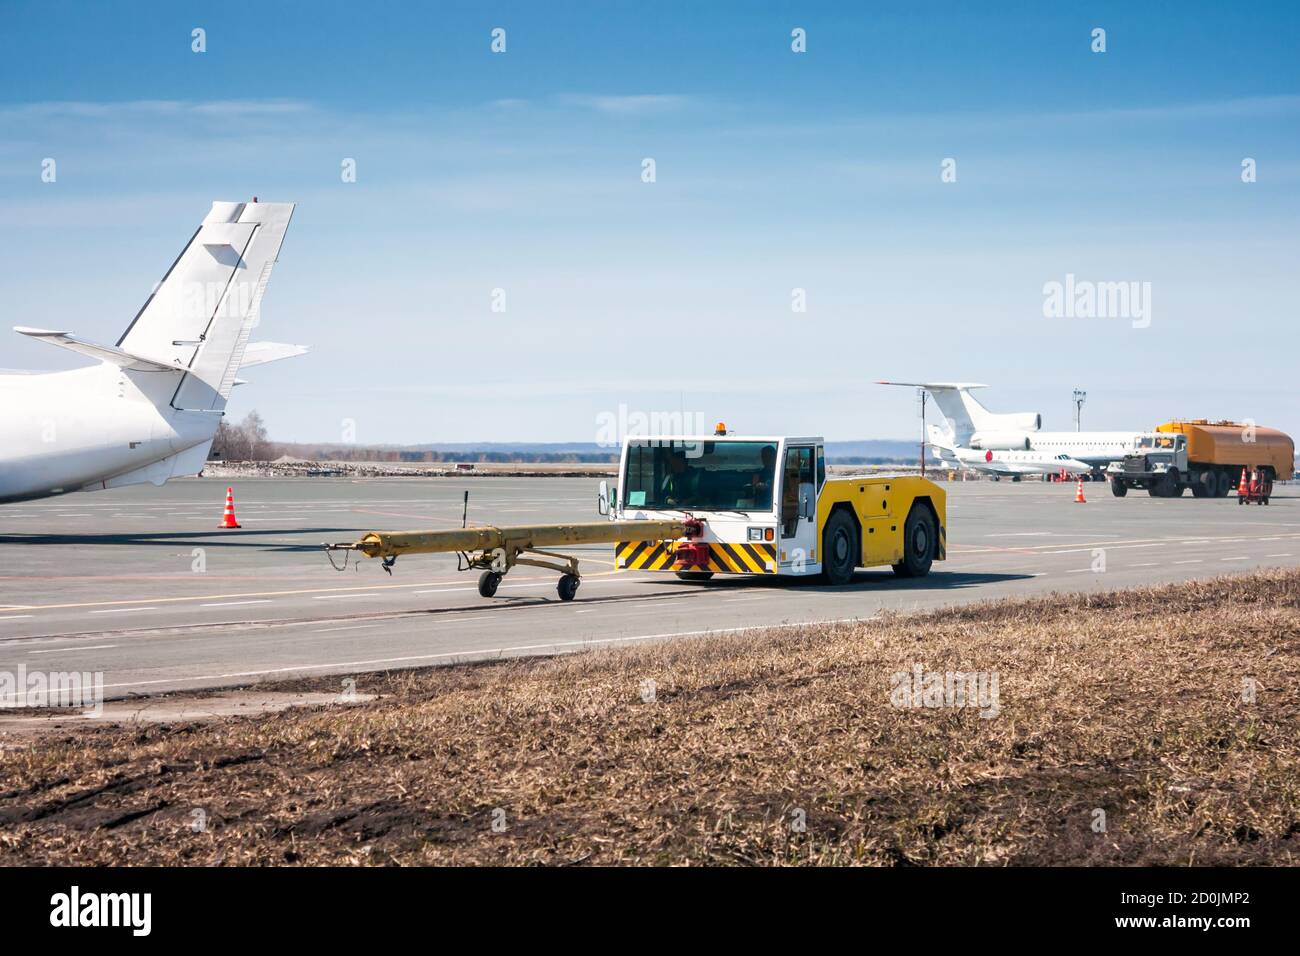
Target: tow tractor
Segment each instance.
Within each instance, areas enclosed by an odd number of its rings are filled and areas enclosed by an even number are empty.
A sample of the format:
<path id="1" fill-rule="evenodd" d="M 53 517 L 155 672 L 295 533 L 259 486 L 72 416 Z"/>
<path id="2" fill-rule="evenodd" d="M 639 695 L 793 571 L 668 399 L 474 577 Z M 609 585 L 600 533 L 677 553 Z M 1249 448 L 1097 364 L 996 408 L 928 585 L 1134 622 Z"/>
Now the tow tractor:
<path id="1" fill-rule="evenodd" d="M 599 508 L 621 527 L 637 531 L 640 524 L 689 515 L 703 524 L 700 532 L 685 540 L 664 540 L 645 533 L 621 537 L 614 548 L 616 569 L 670 572 L 687 581 L 706 581 L 716 574 L 818 577 L 835 586 L 850 582 L 856 568 L 890 565 L 898 576 L 928 575 L 933 561 L 946 558 L 946 492 L 935 483 L 917 476 L 828 476 L 822 437 L 750 437 L 730 435 L 721 422 L 712 436 L 630 437 L 624 442 L 618 484 L 612 489 L 601 483 Z"/>
<path id="2" fill-rule="evenodd" d="M 492 598 L 504 576 L 521 563 L 560 572 L 557 593 L 563 601 L 573 600 L 581 580 L 578 561 L 551 548 L 604 542 L 613 544 L 615 569 L 673 573 L 685 581 L 703 582 L 717 574 L 819 578 L 832 585 L 847 584 L 858 567 L 891 566 L 896 576 L 909 577 L 928 575 L 933 561 L 946 559 L 946 494 L 940 486 L 922 477 L 869 475 L 832 477 L 827 474 L 823 439 L 816 437 L 734 437 L 720 422 L 714 434 L 640 437 L 624 440 L 617 483 L 600 482 L 596 508 L 606 521 L 573 524 L 467 528 L 408 532 L 373 531 L 352 542 L 323 545 L 327 551 L 355 552 L 378 559 L 389 573 L 401 554 L 457 553 L 459 570 L 479 570 L 479 594 Z"/>

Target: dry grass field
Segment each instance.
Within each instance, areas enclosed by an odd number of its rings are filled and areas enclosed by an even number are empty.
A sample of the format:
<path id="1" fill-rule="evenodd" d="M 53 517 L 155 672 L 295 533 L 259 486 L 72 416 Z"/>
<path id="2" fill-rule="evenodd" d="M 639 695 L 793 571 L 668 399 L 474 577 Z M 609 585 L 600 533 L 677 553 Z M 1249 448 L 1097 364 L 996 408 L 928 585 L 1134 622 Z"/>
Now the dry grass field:
<path id="1" fill-rule="evenodd" d="M 737 864 L 786 865 L 1297 864 L 1300 850 L 1300 571 L 1288 570 L 1098 595 L 1002 602 L 846 624 L 716 636 L 565 656 L 358 677 L 357 690 L 380 695 L 377 700 L 200 723 L 112 727 L 10 741 L 0 764 L 0 860 L 13 864 Z M 913 706 L 892 675 L 963 672 L 997 678 L 996 707 Z"/>

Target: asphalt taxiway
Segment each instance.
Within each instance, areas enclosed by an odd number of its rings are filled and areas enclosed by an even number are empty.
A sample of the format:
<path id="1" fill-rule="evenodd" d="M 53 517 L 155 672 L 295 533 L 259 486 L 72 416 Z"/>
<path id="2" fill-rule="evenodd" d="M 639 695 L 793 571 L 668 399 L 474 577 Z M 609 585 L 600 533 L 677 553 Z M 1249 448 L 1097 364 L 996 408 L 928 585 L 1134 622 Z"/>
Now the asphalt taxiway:
<path id="1" fill-rule="evenodd" d="M 478 596 L 475 573 L 457 573 L 453 556 L 407 556 L 386 576 L 377 561 L 355 558 L 342 573 L 332 570 L 320 543 L 355 539 L 363 530 L 460 527 L 463 490 L 470 490 L 470 521 L 514 525 L 595 519 L 595 480 L 559 478 L 361 479 L 242 479 L 234 485 L 240 531 L 217 530 L 227 482 L 198 479 L 0 506 L 0 670 L 102 671 L 108 698 L 325 674 L 344 674 L 486 657 L 546 653 L 718 631 L 870 617 L 885 609 L 910 610 L 1002 597 L 1125 587 L 1300 563 L 1300 486 L 1279 486 L 1270 506 L 1239 506 L 1235 499 L 1157 499 L 1138 492 L 1117 500 L 1103 484 L 1087 484 L 1088 504 L 1074 503 L 1074 484 L 947 482 L 949 558 L 924 579 L 898 580 L 888 568 L 861 571 L 851 585 L 719 577 L 704 585 L 684 583 L 669 575 L 614 571 L 610 547 L 579 548 L 584 579 L 575 602 L 558 600 L 554 574 L 521 567 L 507 576 L 493 600 Z"/>

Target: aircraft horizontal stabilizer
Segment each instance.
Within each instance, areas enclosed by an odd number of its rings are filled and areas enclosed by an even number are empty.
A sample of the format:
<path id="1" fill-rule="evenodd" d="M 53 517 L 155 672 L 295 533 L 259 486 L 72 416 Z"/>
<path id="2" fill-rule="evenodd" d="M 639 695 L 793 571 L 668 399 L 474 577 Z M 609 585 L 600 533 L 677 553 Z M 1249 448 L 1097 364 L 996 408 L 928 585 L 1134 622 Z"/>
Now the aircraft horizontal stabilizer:
<path id="1" fill-rule="evenodd" d="M 931 383 L 913 382 L 898 382 L 878 380 L 875 384 L 902 386 L 924 388 L 930 390 L 949 390 L 987 388 L 987 384 L 975 383 L 951 382 L 935 382 Z"/>
<path id="2" fill-rule="evenodd" d="M 239 367 L 240 369 L 305 354 L 310 348 L 306 346 L 268 342 L 256 342 L 246 345 Z"/>
<path id="3" fill-rule="evenodd" d="M 174 371 L 183 370 L 182 366 L 170 364 L 126 351 L 117 347 L 88 342 L 77 338 L 69 332 L 17 326 L 13 330 L 19 333 L 120 367 L 127 370 L 142 371 Z"/>

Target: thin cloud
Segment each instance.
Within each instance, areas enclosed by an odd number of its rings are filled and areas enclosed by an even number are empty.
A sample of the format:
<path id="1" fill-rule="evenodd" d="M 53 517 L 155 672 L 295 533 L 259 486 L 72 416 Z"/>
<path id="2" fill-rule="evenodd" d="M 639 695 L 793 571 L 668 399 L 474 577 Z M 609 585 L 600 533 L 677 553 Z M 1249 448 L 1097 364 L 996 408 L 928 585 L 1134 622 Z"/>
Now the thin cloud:
<path id="1" fill-rule="evenodd" d="M 299 100 L 273 99 L 269 100 L 215 100 L 211 101 L 143 100 L 109 102 L 67 101 L 34 102 L 0 109 L 0 120 L 13 120 L 51 118 L 118 120 L 134 117 L 177 117 L 181 116 L 224 117 L 280 115 L 304 113 L 311 109 L 310 105 Z"/>
<path id="2" fill-rule="evenodd" d="M 693 101 L 691 97 L 673 94 L 609 95 L 579 95 L 571 94 L 559 98 L 562 103 L 592 110 L 609 115 L 626 116 L 641 116 L 679 111 L 690 105 Z"/>

